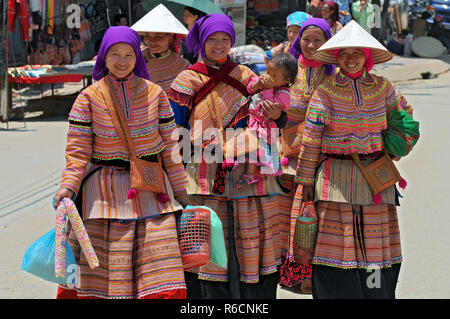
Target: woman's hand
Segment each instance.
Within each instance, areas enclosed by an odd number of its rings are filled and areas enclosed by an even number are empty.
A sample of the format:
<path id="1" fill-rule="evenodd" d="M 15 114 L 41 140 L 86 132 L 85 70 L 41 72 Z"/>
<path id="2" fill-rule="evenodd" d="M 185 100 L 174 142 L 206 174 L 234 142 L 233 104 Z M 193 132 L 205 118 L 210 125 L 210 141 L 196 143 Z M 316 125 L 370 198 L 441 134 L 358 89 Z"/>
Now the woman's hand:
<path id="1" fill-rule="evenodd" d="M 183 206 L 191 205 L 190 199 L 189 195 L 188 195 L 186 190 L 182 190 L 182 191 L 174 193 L 174 196 L 177 201 Z"/>
<path id="2" fill-rule="evenodd" d="M 63 187 L 58 190 L 54 197 L 54 202 L 53 204 L 55 208 L 56 209 L 59 205 L 60 200 L 64 198 L 68 198 L 71 199 L 73 195 L 73 191 L 67 188 Z"/>
<path id="3" fill-rule="evenodd" d="M 268 100 L 263 100 L 259 103 L 261 104 L 261 108 L 265 116 L 273 120 L 277 120 L 281 115 L 282 107 L 281 109 L 281 104 L 277 103 L 274 103 Z"/>
<path id="4" fill-rule="evenodd" d="M 314 201 L 314 186 L 303 186 L 303 201 L 308 202 Z"/>

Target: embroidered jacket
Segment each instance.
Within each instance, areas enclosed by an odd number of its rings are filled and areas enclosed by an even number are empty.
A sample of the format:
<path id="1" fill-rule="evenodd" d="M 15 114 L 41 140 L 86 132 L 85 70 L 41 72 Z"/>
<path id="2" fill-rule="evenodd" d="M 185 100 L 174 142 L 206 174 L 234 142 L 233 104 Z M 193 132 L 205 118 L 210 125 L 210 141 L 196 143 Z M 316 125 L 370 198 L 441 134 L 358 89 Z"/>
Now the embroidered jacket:
<path id="1" fill-rule="evenodd" d="M 181 57 L 175 53 L 171 51 L 169 51 L 168 55 L 162 57 L 156 58 L 151 57 L 148 49 L 143 52 L 145 58 L 147 62 L 147 70 L 150 76 L 150 80 L 155 83 L 159 85 L 164 91 L 168 96 L 169 92 L 170 86 L 173 81 L 178 75 L 180 73 L 187 68 L 190 64 L 187 60 Z"/>
<path id="2" fill-rule="evenodd" d="M 407 110 L 412 116 L 412 108 L 392 83 L 385 78 L 364 72 L 362 76 L 354 80 L 340 72 L 321 84 L 311 98 L 299 158 L 299 165 L 297 169 L 296 182 L 306 185 L 313 185 L 315 180 L 315 174 L 320 154 L 342 154 L 347 155 L 353 153 L 368 154 L 383 150 L 383 144 L 382 131 L 387 128 L 387 117 L 394 108 Z"/>
<path id="3" fill-rule="evenodd" d="M 288 113 L 288 121 L 286 126 L 296 125 L 304 122 L 309 102 L 316 88 L 328 77 L 325 72 L 325 66 L 315 67 L 308 67 L 300 61 L 298 61 L 298 74 L 296 80 L 290 89 L 291 99 L 291 107 Z"/>
<path id="4" fill-rule="evenodd" d="M 188 182 L 182 162 L 171 156 L 178 153 L 178 139 L 171 136 L 176 129 L 173 112 L 166 95 L 160 86 L 131 74 L 127 79 L 117 79 L 107 74 L 115 88 L 128 124 L 133 143 L 138 157 L 143 158 L 150 158 L 161 151 L 164 168 L 169 178 L 171 186 L 174 192 L 184 190 Z M 129 153 L 117 135 L 112 120 L 98 84 L 94 83 L 79 94 L 69 114 L 69 128 L 67 137 L 66 156 L 66 167 L 63 172 L 61 186 L 68 188 L 77 193 L 89 162 L 110 166 L 129 167 Z"/>

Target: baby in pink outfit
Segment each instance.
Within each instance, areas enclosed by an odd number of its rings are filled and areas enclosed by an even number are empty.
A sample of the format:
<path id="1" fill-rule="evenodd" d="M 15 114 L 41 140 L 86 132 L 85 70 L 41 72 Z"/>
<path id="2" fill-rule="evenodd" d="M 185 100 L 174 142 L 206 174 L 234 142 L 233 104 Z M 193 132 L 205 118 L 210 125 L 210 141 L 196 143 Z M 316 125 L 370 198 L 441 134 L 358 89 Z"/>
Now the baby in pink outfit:
<path id="1" fill-rule="evenodd" d="M 271 146 L 272 140 L 272 129 L 278 128 L 276 122 L 264 115 L 261 103 L 262 100 L 268 100 L 274 103 L 279 103 L 283 111 L 287 112 L 290 107 L 290 84 L 294 83 L 298 70 L 297 62 L 293 56 L 287 53 L 278 53 L 273 55 L 270 59 L 266 59 L 266 63 L 267 73 L 259 77 L 253 77 L 247 87 L 248 92 L 252 94 L 249 104 L 249 112 L 248 127 L 256 130 L 257 135 L 260 139 L 261 145 L 259 157 L 261 166 L 266 166 L 265 174 L 281 174 L 281 167 L 279 158 L 279 154 L 272 154 Z M 247 171 L 247 175 L 243 176 L 249 183 L 256 182 L 255 172 Z M 253 165 L 248 167 L 254 167 Z"/>

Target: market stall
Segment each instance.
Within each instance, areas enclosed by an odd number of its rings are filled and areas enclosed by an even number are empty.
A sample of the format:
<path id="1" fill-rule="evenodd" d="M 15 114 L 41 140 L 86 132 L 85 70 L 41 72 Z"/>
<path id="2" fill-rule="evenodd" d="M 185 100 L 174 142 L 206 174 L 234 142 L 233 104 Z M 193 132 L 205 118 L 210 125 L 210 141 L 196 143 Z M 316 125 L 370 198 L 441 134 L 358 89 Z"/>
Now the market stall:
<path id="1" fill-rule="evenodd" d="M 75 64 L 61 66 L 41 65 L 27 65 L 18 67 L 8 68 L 8 80 L 9 84 L 8 89 L 8 94 L 11 98 L 13 87 L 21 88 L 34 84 L 39 85 L 40 91 L 40 97 L 38 102 L 41 110 L 46 109 L 48 115 L 48 103 L 43 103 L 43 95 L 42 84 L 51 84 L 51 95 L 45 99 L 54 98 L 55 94 L 54 85 L 64 83 L 78 83 L 83 81 L 83 87 L 89 86 L 92 82 L 92 72 L 95 61 L 86 61 Z M 10 97 L 9 102 L 9 109 L 12 109 L 12 100 Z M 71 100 L 71 95 L 66 99 Z M 58 110 L 53 110 L 57 113 Z"/>

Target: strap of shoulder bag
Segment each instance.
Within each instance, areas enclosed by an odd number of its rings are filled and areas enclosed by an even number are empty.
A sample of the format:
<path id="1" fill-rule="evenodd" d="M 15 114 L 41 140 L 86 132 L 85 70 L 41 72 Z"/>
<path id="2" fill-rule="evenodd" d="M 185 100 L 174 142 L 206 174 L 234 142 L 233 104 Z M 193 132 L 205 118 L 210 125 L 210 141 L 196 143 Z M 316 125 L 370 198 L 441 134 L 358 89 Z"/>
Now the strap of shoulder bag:
<path id="1" fill-rule="evenodd" d="M 104 99 L 106 103 L 114 125 L 116 131 L 119 137 L 124 145 L 128 150 L 130 154 L 133 158 L 137 158 L 137 154 L 136 154 L 127 122 L 124 116 L 119 107 L 118 97 L 116 91 L 112 88 L 112 84 L 106 75 L 102 80 L 98 82 Z M 158 161 L 161 165 L 160 153 L 157 154 Z M 139 85 L 141 79 L 138 79 L 137 85 Z"/>

